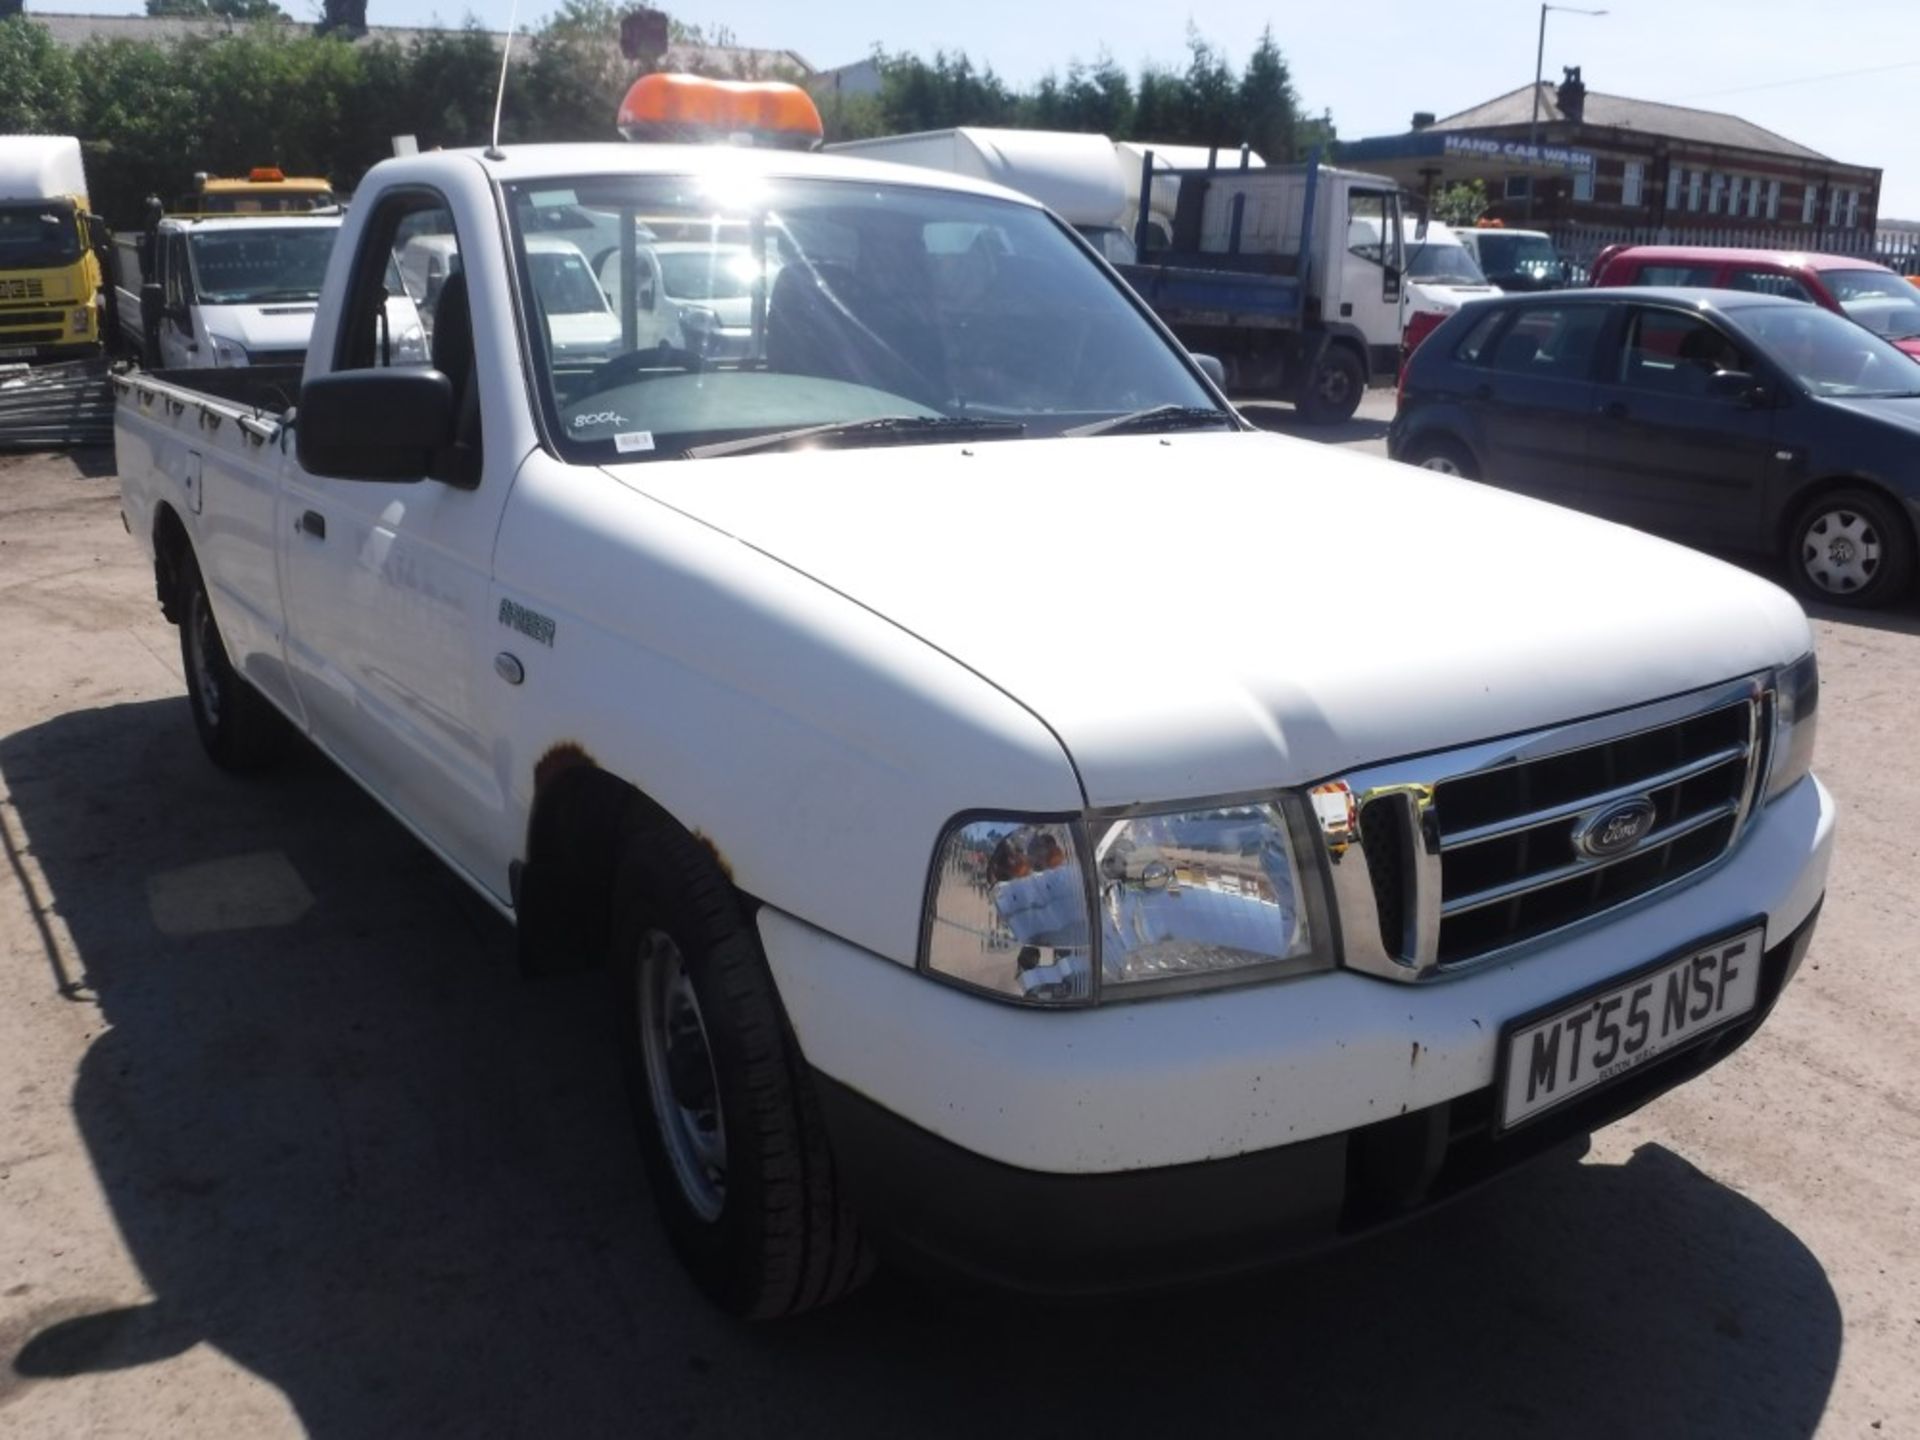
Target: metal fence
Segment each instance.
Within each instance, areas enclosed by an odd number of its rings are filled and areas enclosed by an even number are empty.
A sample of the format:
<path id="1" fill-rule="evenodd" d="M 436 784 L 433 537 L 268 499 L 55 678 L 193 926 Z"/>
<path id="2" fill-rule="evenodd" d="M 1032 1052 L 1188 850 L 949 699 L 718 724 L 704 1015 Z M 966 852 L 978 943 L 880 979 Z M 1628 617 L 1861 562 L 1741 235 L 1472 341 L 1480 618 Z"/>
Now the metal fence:
<path id="1" fill-rule="evenodd" d="M 1602 249 L 1617 244 L 1702 246 L 1814 252 L 1849 255 L 1875 260 L 1906 274 L 1920 273 L 1920 233 L 1903 231 L 1874 232 L 1862 229 L 1803 230 L 1774 227 L 1637 227 L 1568 223 L 1551 231 L 1556 249 L 1579 266 L 1589 266 Z"/>
<path id="2" fill-rule="evenodd" d="M 0 366 L 0 451 L 108 444 L 112 442 L 113 397 L 109 364 L 105 359 L 34 367 Z"/>

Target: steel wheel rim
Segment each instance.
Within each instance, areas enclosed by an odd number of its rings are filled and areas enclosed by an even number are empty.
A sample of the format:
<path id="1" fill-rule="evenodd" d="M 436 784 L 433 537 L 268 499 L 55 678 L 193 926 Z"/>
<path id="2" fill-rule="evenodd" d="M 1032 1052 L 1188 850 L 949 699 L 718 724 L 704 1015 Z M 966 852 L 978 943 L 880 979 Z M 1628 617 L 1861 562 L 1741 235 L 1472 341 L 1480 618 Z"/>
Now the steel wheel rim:
<path id="1" fill-rule="evenodd" d="M 1878 573 L 1882 556 L 1882 542 L 1876 526 L 1859 509 L 1837 508 L 1818 514 L 1803 531 L 1801 539 L 1801 561 L 1804 573 L 1815 587 L 1828 594 L 1851 595 L 1867 587 Z"/>
<path id="2" fill-rule="evenodd" d="M 1452 458 L 1442 455 L 1433 455 L 1419 462 L 1419 468 L 1444 475 L 1458 477 L 1462 474 L 1460 467 Z"/>
<path id="3" fill-rule="evenodd" d="M 203 591 L 194 595 L 188 625 L 189 657 L 195 681 L 196 701 L 209 727 L 217 727 L 220 719 L 221 700 L 218 676 L 212 661 L 212 647 L 219 643 L 210 608 Z"/>
<path id="4" fill-rule="evenodd" d="M 725 1202 L 727 1157 L 724 1121 L 711 1047 L 700 1006 L 682 953 L 672 937 L 655 929 L 643 936 L 636 974 L 640 1042 L 652 1114 L 676 1181 L 687 1203 L 701 1219 L 710 1223 L 718 1219 Z"/>
<path id="5" fill-rule="evenodd" d="M 1350 391 L 1350 379 L 1345 370 L 1337 366 L 1328 366 L 1322 370 L 1317 388 L 1321 398 L 1330 404 L 1342 404 Z"/>

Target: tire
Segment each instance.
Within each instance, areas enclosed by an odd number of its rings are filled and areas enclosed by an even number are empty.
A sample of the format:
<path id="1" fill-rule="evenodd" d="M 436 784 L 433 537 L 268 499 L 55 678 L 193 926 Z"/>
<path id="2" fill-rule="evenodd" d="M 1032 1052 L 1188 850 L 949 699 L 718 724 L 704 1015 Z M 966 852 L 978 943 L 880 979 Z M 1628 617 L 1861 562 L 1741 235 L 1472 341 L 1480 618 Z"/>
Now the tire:
<path id="1" fill-rule="evenodd" d="M 207 756 L 222 769 L 241 774 L 268 766 L 284 753 L 288 732 L 284 721 L 265 698 L 232 668 L 196 559 L 188 552 L 180 560 L 178 613 L 183 669 L 195 727 Z"/>
<path id="2" fill-rule="evenodd" d="M 1418 438 L 1407 448 L 1404 463 L 1445 475 L 1472 480 L 1481 479 L 1478 462 L 1464 444 L 1446 435 L 1433 435 Z"/>
<path id="3" fill-rule="evenodd" d="M 714 858 L 668 816 L 637 800 L 625 828 L 615 872 L 611 929 L 622 1061 L 639 1145 L 659 1215 L 677 1256 L 700 1288 L 720 1307 L 741 1318 L 773 1319 L 817 1308 L 848 1294 L 869 1276 L 874 1265 L 843 1192 L 810 1081 L 786 1021 L 754 927 Z"/>
<path id="4" fill-rule="evenodd" d="M 1786 557 L 1791 585 L 1803 597 L 1837 605 L 1864 608 L 1890 604 L 1906 594 L 1911 584 L 1914 565 L 1914 536 L 1904 517 L 1893 504 L 1869 489 L 1848 488 L 1822 494 L 1800 512 L 1789 532 Z"/>
<path id="5" fill-rule="evenodd" d="M 1365 370 L 1360 358 L 1344 345 L 1328 345 L 1314 370 L 1296 396 L 1295 408 L 1305 422 L 1318 425 L 1342 423 L 1352 418 L 1358 408 L 1366 386 Z"/>

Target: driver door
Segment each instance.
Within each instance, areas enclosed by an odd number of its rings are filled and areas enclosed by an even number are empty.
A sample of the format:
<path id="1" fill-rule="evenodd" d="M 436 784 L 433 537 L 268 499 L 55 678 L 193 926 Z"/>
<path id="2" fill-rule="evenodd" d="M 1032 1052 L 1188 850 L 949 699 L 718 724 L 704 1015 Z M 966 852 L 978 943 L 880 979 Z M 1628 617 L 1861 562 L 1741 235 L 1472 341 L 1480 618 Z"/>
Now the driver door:
<path id="1" fill-rule="evenodd" d="M 1358 329 L 1368 348 L 1370 370 L 1376 374 L 1392 374 L 1398 365 L 1405 258 L 1399 192 L 1389 189 L 1354 186 L 1347 191 L 1345 213 L 1346 246 L 1338 263 L 1339 295 L 1328 297 L 1330 318 Z"/>
<path id="2" fill-rule="evenodd" d="M 163 368 L 188 368 L 199 364 L 199 347 L 194 332 L 191 301 L 192 294 L 187 252 L 188 242 L 185 234 L 170 232 L 160 237 L 163 302 L 159 326 L 160 359 Z"/>
<path id="3" fill-rule="evenodd" d="M 391 256 L 408 245 L 439 260 L 443 279 L 426 308 L 433 366 L 450 376 L 466 428 L 466 458 L 443 478 L 421 477 L 395 482 L 312 477 L 290 459 L 278 528 L 288 612 L 287 656 L 316 740 L 357 778 L 471 874 L 505 898 L 505 788 L 490 741 L 503 684 L 493 671 L 500 630 L 490 610 L 492 556 L 512 470 L 484 467 L 486 421 L 480 413 L 475 356 L 514 354 L 509 315 L 469 305 L 452 207 L 434 192 L 410 188 L 377 201 L 350 272 L 336 353 L 322 361 L 330 371 L 422 362 L 388 334 L 387 280 Z"/>

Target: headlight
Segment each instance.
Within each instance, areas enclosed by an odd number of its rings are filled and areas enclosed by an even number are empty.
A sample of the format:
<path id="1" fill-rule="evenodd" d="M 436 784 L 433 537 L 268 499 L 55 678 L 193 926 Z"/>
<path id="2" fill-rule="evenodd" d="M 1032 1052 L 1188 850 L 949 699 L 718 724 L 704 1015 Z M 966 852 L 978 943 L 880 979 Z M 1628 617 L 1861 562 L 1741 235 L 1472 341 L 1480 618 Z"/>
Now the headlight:
<path id="1" fill-rule="evenodd" d="M 219 336 L 212 336 L 211 342 L 214 364 L 218 367 L 243 367 L 249 365 L 250 359 L 246 348 L 238 342 Z"/>
<path id="2" fill-rule="evenodd" d="M 951 829 L 941 847 L 930 894 L 922 964 L 930 973 L 1011 999 L 1040 1004 L 1082 1004 L 1324 968 L 1332 962 L 1298 865 L 1286 805 L 1251 801 L 1183 812 L 1077 822 L 973 820 Z"/>
<path id="3" fill-rule="evenodd" d="M 393 364 L 428 363 L 429 353 L 423 329 L 419 324 L 409 324 L 400 333 L 394 343 L 393 354 Z"/>
<path id="4" fill-rule="evenodd" d="M 83 334 L 88 330 L 91 316 L 91 310 L 84 308 L 73 310 L 70 317 L 70 329 L 73 334 Z"/>
<path id="5" fill-rule="evenodd" d="M 1819 680 L 1816 656 L 1811 652 L 1775 674 L 1774 681 L 1774 719 L 1766 797 L 1770 802 L 1810 773 L 1816 735 Z"/>

